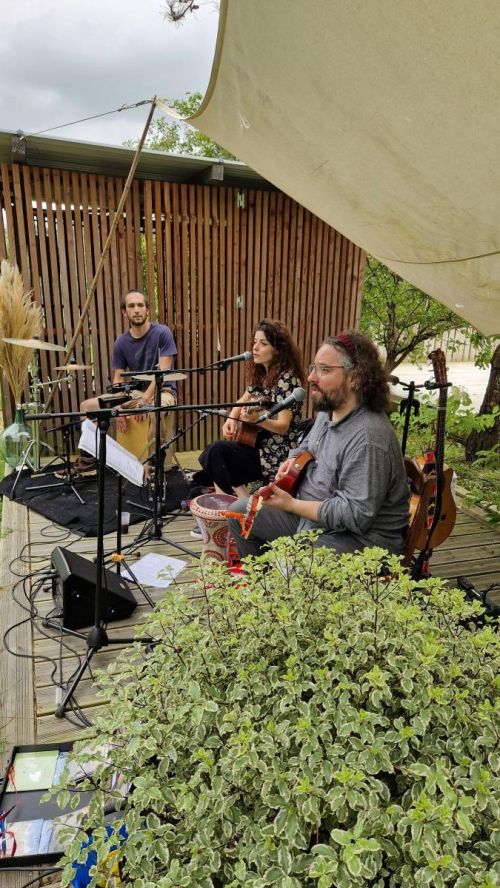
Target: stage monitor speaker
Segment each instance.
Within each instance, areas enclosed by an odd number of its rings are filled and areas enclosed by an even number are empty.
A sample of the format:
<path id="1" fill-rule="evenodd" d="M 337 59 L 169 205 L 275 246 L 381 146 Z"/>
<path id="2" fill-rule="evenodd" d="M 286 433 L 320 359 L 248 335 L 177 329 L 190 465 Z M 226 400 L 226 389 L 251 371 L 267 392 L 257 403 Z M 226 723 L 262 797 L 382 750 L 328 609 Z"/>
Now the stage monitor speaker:
<path id="1" fill-rule="evenodd" d="M 54 601 L 58 612 L 58 616 L 62 616 L 62 625 L 69 629 L 76 630 L 94 625 L 95 601 L 95 593 L 97 577 L 97 564 L 64 547 L 56 547 L 51 554 L 52 567 L 56 573 L 54 588 Z M 137 607 L 137 603 L 125 580 L 117 573 L 104 568 L 102 598 L 105 610 L 102 616 L 104 623 L 125 619 L 129 617 Z"/>

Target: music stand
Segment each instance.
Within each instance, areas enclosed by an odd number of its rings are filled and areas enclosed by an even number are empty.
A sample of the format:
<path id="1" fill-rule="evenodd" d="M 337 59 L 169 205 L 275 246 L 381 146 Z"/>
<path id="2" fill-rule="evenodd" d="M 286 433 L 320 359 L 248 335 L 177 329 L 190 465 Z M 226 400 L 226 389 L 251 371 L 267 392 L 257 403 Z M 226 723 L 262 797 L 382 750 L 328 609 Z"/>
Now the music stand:
<path id="1" fill-rule="evenodd" d="M 66 634 L 86 640 L 87 646 L 87 653 L 64 696 L 55 711 L 56 718 L 63 718 L 76 689 L 94 655 L 104 647 L 111 644 L 121 645 L 139 642 L 148 645 L 156 644 L 155 639 L 148 637 L 131 637 L 109 638 L 103 617 L 106 612 L 106 585 L 103 581 L 105 568 L 104 563 L 104 486 L 106 462 L 106 438 L 111 419 L 119 415 L 115 407 L 85 412 L 86 417 L 97 421 L 98 437 L 97 485 L 98 493 L 97 551 L 96 560 L 96 581 L 94 601 L 94 624 L 87 635 L 62 626 L 61 630 Z M 41 420 L 50 418 L 69 417 L 74 419 L 80 417 L 81 413 L 33 414 L 32 419 Z"/>

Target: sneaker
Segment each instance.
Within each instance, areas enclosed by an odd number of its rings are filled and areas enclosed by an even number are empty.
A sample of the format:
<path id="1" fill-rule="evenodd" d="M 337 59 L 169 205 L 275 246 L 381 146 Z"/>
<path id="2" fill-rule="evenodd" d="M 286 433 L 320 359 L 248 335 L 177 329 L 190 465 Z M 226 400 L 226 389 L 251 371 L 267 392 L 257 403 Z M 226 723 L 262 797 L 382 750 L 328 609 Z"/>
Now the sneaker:
<path id="1" fill-rule="evenodd" d="M 84 475 L 88 476 L 97 474 L 97 462 L 95 458 L 91 456 L 86 456 L 80 455 L 76 461 L 70 466 L 70 479 L 75 479 Z M 55 472 L 56 477 L 64 478 L 68 477 L 64 469 L 56 473 Z"/>
<path id="2" fill-rule="evenodd" d="M 198 525 L 190 531 L 190 535 L 193 539 L 202 540 L 202 532 Z"/>

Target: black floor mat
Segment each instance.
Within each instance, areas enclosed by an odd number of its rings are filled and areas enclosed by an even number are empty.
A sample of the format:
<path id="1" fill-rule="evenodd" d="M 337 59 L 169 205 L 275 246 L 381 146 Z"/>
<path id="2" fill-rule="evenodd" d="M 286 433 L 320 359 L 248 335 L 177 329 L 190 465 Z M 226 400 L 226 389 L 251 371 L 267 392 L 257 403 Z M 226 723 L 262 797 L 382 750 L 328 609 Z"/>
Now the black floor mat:
<path id="1" fill-rule="evenodd" d="M 74 485 L 80 496 L 85 501 L 83 506 L 66 483 L 60 487 L 61 480 L 52 473 L 33 477 L 31 471 L 23 471 L 16 485 L 13 498 L 12 491 L 18 472 L 13 472 L 0 482 L 0 495 L 4 495 L 72 531 L 83 536 L 97 536 L 98 505 L 97 476 L 86 477 L 76 481 Z M 128 482 L 122 481 L 122 511 L 130 513 L 130 525 L 145 521 L 151 515 L 145 510 L 151 508 L 150 487 L 138 487 Z M 175 467 L 166 472 L 166 493 L 162 511 L 163 514 L 182 509 L 184 504 L 190 497 L 191 486 L 184 478 L 179 468 Z M 117 524 L 117 505 L 118 479 L 115 473 L 106 468 L 104 496 L 104 533 L 116 532 Z M 37 485 L 48 485 L 45 490 L 33 490 Z M 52 470 L 57 471 L 58 467 L 54 466 Z M 145 509 L 137 508 L 142 505 Z"/>

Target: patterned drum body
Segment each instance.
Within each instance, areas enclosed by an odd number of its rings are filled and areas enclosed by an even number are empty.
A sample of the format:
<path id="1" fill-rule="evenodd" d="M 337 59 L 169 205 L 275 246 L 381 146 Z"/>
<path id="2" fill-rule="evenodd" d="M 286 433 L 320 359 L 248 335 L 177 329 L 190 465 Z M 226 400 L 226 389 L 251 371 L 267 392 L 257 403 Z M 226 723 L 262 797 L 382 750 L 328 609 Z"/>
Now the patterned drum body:
<path id="1" fill-rule="evenodd" d="M 238 498 L 232 495 L 221 493 L 211 493 L 201 495 L 193 499 L 190 504 L 190 510 L 201 530 L 204 547 L 201 559 L 211 558 L 228 563 L 229 558 L 230 542 L 227 519 L 224 514 Z"/>

